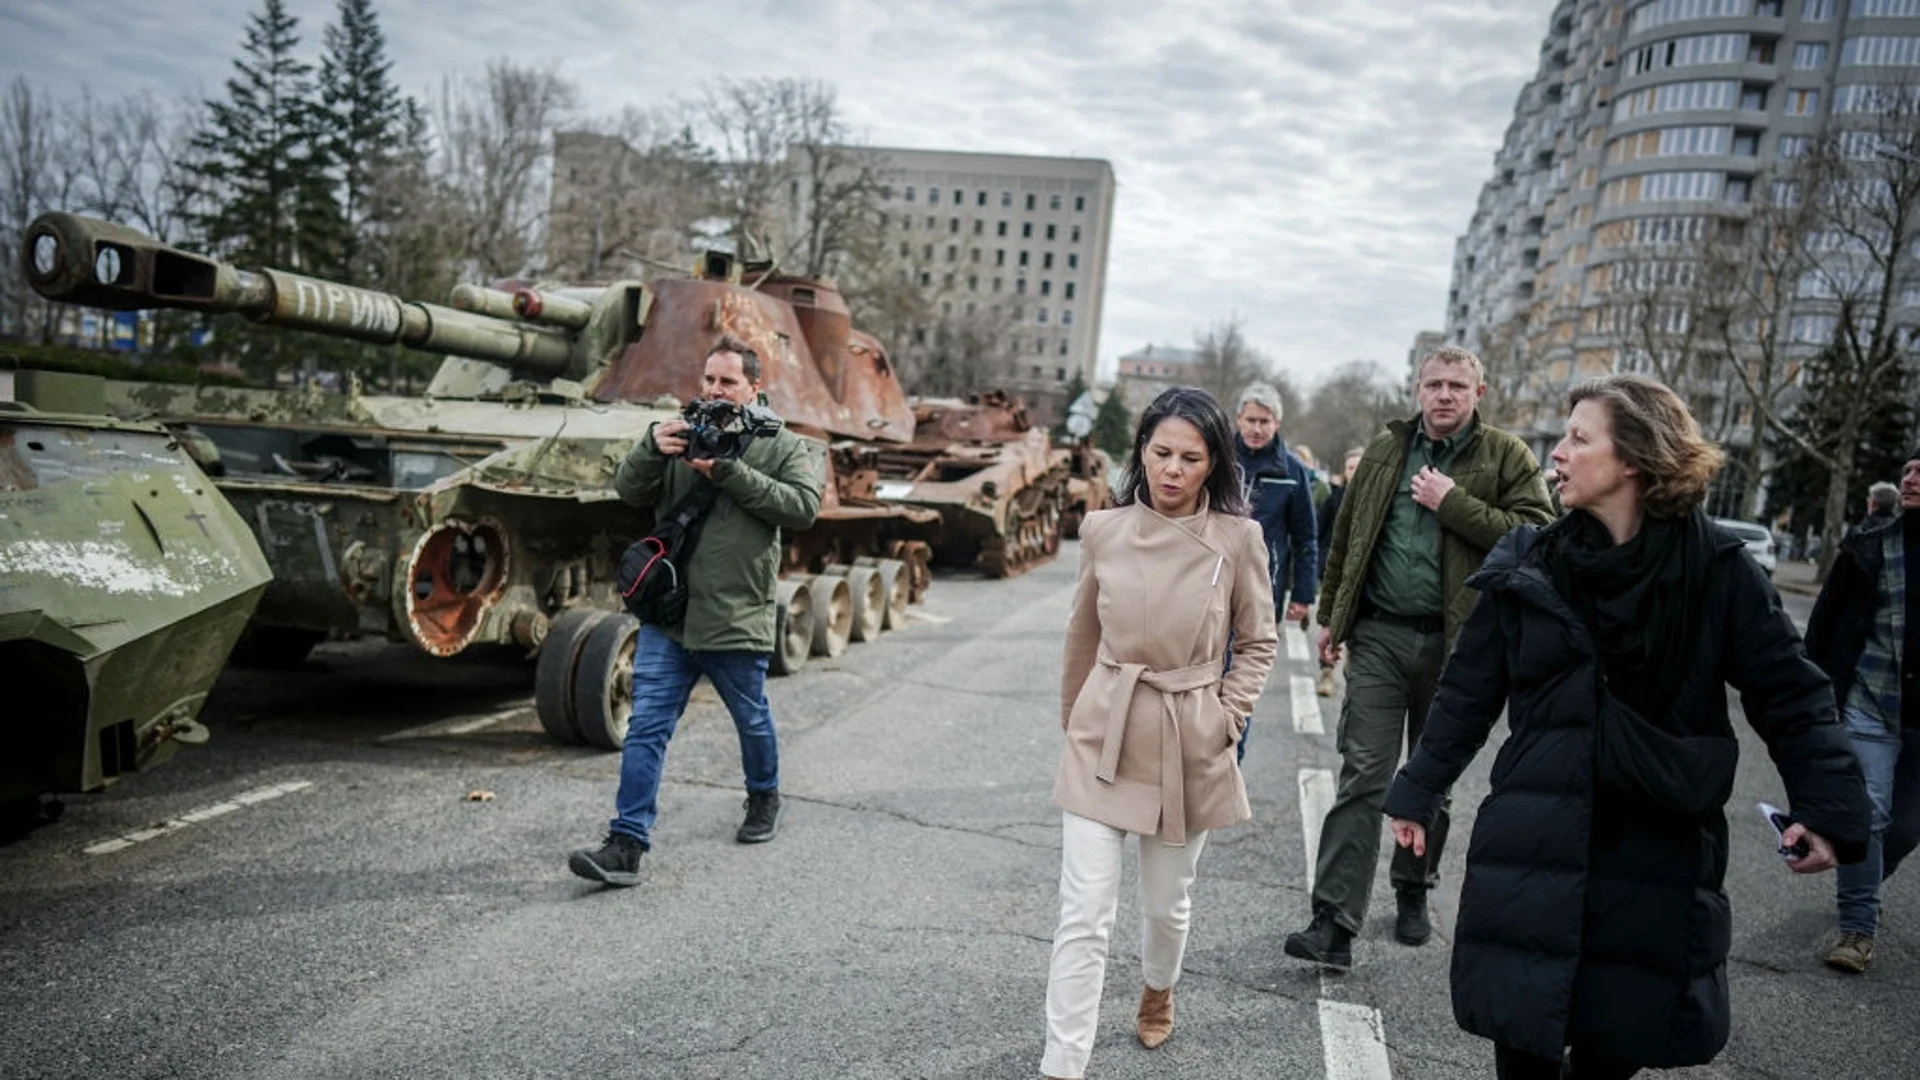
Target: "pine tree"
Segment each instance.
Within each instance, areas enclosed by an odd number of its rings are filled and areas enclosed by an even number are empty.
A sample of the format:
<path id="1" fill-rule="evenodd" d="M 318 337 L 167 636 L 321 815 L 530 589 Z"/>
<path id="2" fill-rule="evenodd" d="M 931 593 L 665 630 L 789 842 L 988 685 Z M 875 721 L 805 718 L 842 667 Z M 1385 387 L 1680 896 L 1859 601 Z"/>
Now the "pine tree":
<path id="1" fill-rule="evenodd" d="M 377 227 L 373 219 L 376 177 L 402 147 L 409 118 L 418 108 L 399 93 L 390 76 L 391 67 L 384 36 L 370 0 L 339 0 L 336 23 L 323 30 L 324 49 L 319 78 L 322 130 L 321 136 L 337 182 L 339 236 L 334 246 L 338 264 L 330 269 L 332 276 L 351 284 L 384 284 L 380 267 L 372 257 L 369 233 Z"/>
<path id="2" fill-rule="evenodd" d="M 1801 395 L 1790 422 L 1800 431 L 1830 433 L 1817 443 L 1822 451 L 1830 453 L 1838 448 L 1830 444 L 1840 411 L 1864 409 L 1868 414 L 1861 424 L 1847 487 L 1849 519 L 1863 512 L 1867 490 L 1876 481 L 1896 481 L 1910 446 L 1914 422 L 1912 376 L 1898 366 L 1865 394 L 1854 394 L 1836 374 L 1847 370 L 1837 343 L 1809 358 L 1801 377 Z M 1818 535 L 1829 483 L 1829 471 L 1782 432 L 1769 441 L 1778 463 L 1769 476 L 1768 511 L 1773 517 L 1790 511 L 1796 532 L 1809 527 Z"/>
<path id="3" fill-rule="evenodd" d="M 208 100 L 208 124 L 190 142 L 194 159 L 188 168 L 201 205 L 191 221 L 206 248 L 245 265 L 324 270 L 326 260 L 315 249 L 337 232 L 337 208 L 333 203 L 326 151 L 316 133 L 317 112 L 311 66 L 295 58 L 298 19 L 287 13 L 283 0 L 265 0 L 262 11 L 250 17 L 241 56 L 234 61 L 235 75 L 227 81 L 227 101 Z"/>
<path id="4" fill-rule="evenodd" d="M 1116 386 L 1109 391 L 1105 400 L 1101 402 L 1095 417 L 1092 437 L 1095 445 L 1113 458 L 1116 463 L 1123 463 L 1132 452 L 1133 438 L 1132 419 L 1122 397 L 1120 389 Z"/>

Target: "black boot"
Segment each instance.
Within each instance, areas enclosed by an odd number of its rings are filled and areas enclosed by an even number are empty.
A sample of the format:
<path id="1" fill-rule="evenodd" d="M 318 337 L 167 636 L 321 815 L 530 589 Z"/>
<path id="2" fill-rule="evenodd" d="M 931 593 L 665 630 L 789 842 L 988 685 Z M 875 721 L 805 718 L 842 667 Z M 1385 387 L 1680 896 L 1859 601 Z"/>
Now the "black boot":
<path id="1" fill-rule="evenodd" d="M 736 834 L 737 843 L 754 844 L 768 842 L 776 836 L 781 812 L 781 800 L 778 791 L 763 792 L 749 792 L 745 805 L 746 812 L 745 819 Z"/>
<path id="2" fill-rule="evenodd" d="M 639 839 L 617 832 L 611 832 L 598 850 L 579 849 L 569 856 L 569 869 L 578 876 L 616 887 L 627 887 L 637 885 L 640 879 L 638 868 L 642 857 L 647 849 Z"/>
<path id="3" fill-rule="evenodd" d="M 1287 955 L 1318 963 L 1344 971 L 1352 966 L 1351 942 L 1354 934 L 1337 923 L 1330 908 L 1322 908 L 1316 911 L 1310 925 L 1306 930 L 1290 934 L 1285 941 L 1284 950 Z"/>
<path id="4" fill-rule="evenodd" d="M 1397 915 L 1394 933 L 1394 939 L 1404 945 L 1418 946 L 1427 942 L 1431 936 L 1432 930 L 1427 908 L 1427 891 L 1423 889 L 1400 889 L 1396 891 L 1397 903 Z"/>

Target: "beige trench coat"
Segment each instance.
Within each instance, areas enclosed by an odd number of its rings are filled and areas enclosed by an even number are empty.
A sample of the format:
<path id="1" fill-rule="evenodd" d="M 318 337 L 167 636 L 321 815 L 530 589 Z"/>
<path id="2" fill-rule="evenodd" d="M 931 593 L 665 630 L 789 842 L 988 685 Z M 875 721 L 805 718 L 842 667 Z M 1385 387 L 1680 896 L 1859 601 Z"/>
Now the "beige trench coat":
<path id="1" fill-rule="evenodd" d="M 1256 521 L 1206 511 L 1176 520 L 1137 504 L 1091 514 L 1081 525 L 1079 578 L 1065 642 L 1061 701 L 1066 740 L 1053 795 L 1064 810 L 1122 830 L 1183 844 L 1189 830 L 1206 830 L 1245 821 L 1252 815 L 1233 749 L 1273 666 L 1278 639 L 1265 542 Z M 1232 671 L 1223 677 L 1229 630 L 1234 631 Z"/>

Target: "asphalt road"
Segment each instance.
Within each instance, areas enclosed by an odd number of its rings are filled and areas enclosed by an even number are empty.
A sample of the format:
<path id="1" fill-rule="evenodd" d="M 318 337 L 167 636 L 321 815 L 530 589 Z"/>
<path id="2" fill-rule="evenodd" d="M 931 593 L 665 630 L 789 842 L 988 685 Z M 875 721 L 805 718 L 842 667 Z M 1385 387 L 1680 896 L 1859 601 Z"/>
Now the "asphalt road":
<path id="1" fill-rule="evenodd" d="M 327 645 L 304 672 L 228 672 L 208 712 L 214 742 L 99 795 L 70 799 L 65 817 L 0 847 L 0 1075 L 7 1077 L 531 1077 L 1022 1078 L 1036 1076 L 1058 854 L 1058 816 L 1048 799 L 1057 751 L 1057 659 L 1076 557 L 1070 545 L 1058 561 L 1014 582 L 941 579 L 914 625 L 769 686 L 781 732 L 787 817 L 774 844 L 733 844 L 743 796 L 732 727 L 710 692 L 699 693 L 670 754 L 660 825 L 640 888 L 603 891 L 566 872 L 565 851 L 597 842 L 610 812 L 618 758 L 547 743 L 528 705 L 529 665 L 502 652 L 430 663 L 389 645 Z M 1447 943 L 1464 839 L 1493 754 L 1485 752 L 1456 794 L 1461 839 L 1446 860 L 1439 940 L 1417 950 L 1393 944 L 1384 869 L 1352 974 L 1329 976 L 1282 956 L 1281 939 L 1307 919 L 1301 771 L 1337 767 L 1332 738 L 1338 700 L 1315 699 L 1326 734 L 1297 734 L 1288 688 L 1306 661 L 1282 663 L 1257 714 L 1246 769 L 1256 820 L 1211 838 L 1196 888 L 1195 923 L 1173 1041 L 1149 1054 L 1129 1034 L 1139 978 L 1137 908 L 1126 884 L 1092 1077 L 1364 1077 L 1367 1053 L 1329 1055 L 1328 1015 L 1377 1017 L 1392 1077 L 1446 1079 L 1491 1076 L 1489 1047 L 1454 1027 L 1446 993 Z M 1876 967 L 1863 979 L 1827 972 L 1817 958 L 1832 927 L 1832 877 L 1797 878 L 1783 869 L 1752 803 L 1782 797 L 1761 745 L 1749 736 L 1731 811 L 1734 1037 L 1715 1066 L 1660 1075 L 1759 1078 L 1920 1076 L 1912 1051 L 1920 873 L 1890 882 Z"/>

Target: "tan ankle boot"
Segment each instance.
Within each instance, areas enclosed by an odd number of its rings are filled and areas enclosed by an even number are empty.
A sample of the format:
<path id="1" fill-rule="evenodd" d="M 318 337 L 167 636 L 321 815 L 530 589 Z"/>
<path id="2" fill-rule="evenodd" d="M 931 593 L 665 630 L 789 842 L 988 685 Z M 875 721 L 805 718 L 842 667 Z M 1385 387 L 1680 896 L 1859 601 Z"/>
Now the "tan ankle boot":
<path id="1" fill-rule="evenodd" d="M 1160 990 L 1144 987 L 1137 1015 L 1137 1035 L 1140 1042 L 1146 1049 L 1154 1049 L 1165 1043 L 1171 1034 L 1173 1026 L 1173 1005 L 1171 988 Z"/>

